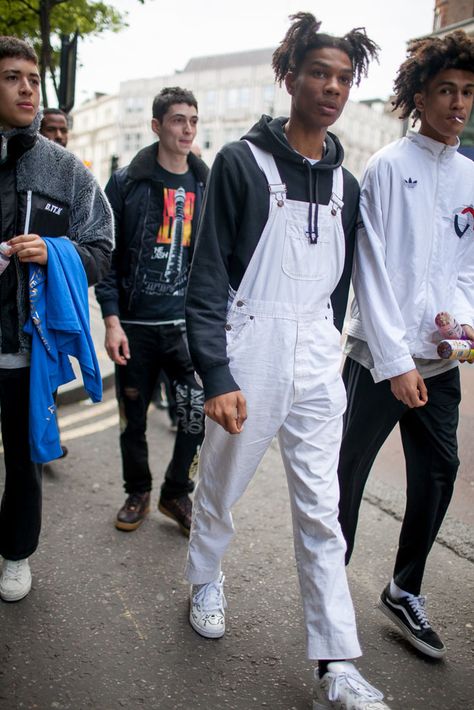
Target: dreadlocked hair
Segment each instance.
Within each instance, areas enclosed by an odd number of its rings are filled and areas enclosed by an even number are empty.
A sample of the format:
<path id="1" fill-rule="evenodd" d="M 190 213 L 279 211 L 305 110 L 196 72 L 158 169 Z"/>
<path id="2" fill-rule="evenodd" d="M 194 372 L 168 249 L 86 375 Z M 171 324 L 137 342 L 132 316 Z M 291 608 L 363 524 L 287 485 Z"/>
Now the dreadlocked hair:
<path id="1" fill-rule="evenodd" d="M 394 111 L 400 108 L 400 119 L 413 118 L 413 126 L 420 117 L 420 112 L 415 108 L 414 96 L 424 90 L 429 81 L 440 72 L 447 69 L 456 69 L 474 72 L 474 40 L 460 29 L 443 37 L 429 38 L 414 40 L 408 44 L 407 53 L 407 58 L 400 67 L 394 83 L 394 89 L 395 97 L 392 103 Z"/>
<path id="2" fill-rule="evenodd" d="M 310 12 L 300 12 L 290 16 L 292 23 L 280 45 L 273 54 L 272 63 L 276 81 L 281 85 L 289 71 L 297 74 L 308 51 L 325 48 L 331 48 L 338 49 L 347 54 L 352 63 L 354 75 L 354 83 L 358 86 L 363 76 L 367 76 L 369 63 L 373 59 L 378 59 L 378 45 L 369 39 L 364 28 L 355 28 L 341 38 L 319 32 L 321 24 Z"/>

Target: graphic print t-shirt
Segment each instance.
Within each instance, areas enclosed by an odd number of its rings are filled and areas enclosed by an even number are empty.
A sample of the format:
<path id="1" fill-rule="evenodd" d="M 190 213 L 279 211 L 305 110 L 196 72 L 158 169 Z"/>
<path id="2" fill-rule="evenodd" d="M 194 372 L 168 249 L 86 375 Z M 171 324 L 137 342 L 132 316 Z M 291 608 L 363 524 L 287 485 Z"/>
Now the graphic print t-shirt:
<path id="1" fill-rule="evenodd" d="M 136 304 L 135 319 L 150 322 L 160 322 L 184 319 L 184 299 L 188 276 L 190 247 L 196 188 L 195 179 L 191 171 L 178 175 L 167 171 L 157 163 L 154 177 L 164 184 L 164 193 L 163 220 L 158 230 L 140 294 Z"/>

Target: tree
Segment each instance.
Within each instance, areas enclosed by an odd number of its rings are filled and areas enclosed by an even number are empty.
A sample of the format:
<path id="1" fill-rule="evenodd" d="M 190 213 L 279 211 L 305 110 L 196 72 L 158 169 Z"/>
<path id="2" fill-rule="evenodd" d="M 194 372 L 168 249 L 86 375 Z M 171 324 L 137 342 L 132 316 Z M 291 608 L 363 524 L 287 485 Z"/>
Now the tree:
<path id="1" fill-rule="evenodd" d="M 0 34 L 17 36 L 31 42 L 38 53 L 44 106 L 48 106 L 46 79 L 48 72 L 57 96 L 59 85 L 57 71 L 59 60 L 61 37 L 77 34 L 81 37 L 98 35 L 107 30 L 117 32 L 127 26 L 125 13 L 121 13 L 112 6 L 98 0 L 0 0 Z M 137 0 L 143 4 L 144 0 Z"/>

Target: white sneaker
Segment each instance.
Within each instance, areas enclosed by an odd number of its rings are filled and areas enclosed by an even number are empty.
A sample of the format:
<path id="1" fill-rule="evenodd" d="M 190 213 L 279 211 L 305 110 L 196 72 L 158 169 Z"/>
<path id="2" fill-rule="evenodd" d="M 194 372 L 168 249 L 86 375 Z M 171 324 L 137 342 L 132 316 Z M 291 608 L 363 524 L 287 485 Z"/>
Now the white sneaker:
<path id="1" fill-rule="evenodd" d="M 3 563 L 2 572 L 0 579 L 0 598 L 6 601 L 12 602 L 21 600 L 29 593 L 32 583 L 32 578 L 30 569 L 28 559 L 24 559 L 15 561 L 4 559 Z"/>
<path id="2" fill-rule="evenodd" d="M 313 703 L 313 710 L 325 710 L 330 707 L 339 710 L 389 710 L 389 706 L 383 702 L 383 694 L 372 686 L 365 680 L 352 663 L 345 661 L 329 662 L 328 670 L 322 678 L 318 678 L 318 670 L 315 671 L 315 681 Z"/>
<path id="3" fill-rule="evenodd" d="M 224 576 L 221 572 L 220 578 L 216 581 L 201 585 L 192 585 L 191 589 L 189 621 L 194 630 L 201 635 L 207 638 L 219 638 L 223 636 L 225 632 L 225 615 L 224 610 L 227 605 L 223 591 Z"/>

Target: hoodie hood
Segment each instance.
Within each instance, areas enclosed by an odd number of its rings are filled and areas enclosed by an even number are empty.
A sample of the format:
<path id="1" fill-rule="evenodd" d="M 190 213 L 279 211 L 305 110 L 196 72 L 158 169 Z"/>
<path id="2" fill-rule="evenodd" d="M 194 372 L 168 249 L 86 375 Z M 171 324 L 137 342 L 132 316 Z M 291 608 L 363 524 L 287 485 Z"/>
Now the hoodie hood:
<path id="1" fill-rule="evenodd" d="M 277 162 L 281 161 L 292 164 L 296 171 L 302 170 L 306 172 L 307 187 L 306 192 L 306 200 L 308 204 L 308 228 L 307 232 L 309 240 L 312 244 L 317 244 L 319 235 L 318 230 L 318 216 L 320 196 L 319 191 L 319 178 L 321 174 L 332 172 L 341 165 L 344 155 L 343 148 L 334 134 L 327 133 L 325 140 L 325 153 L 322 159 L 313 164 L 305 157 L 292 148 L 288 142 L 284 130 L 284 126 L 288 119 L 284 117 L 273 118 L 263 114 L 261 118 L 243 138 L 253 143 L 260 148 L 272 154 Z"/>
<path id="2" fill-rule="evenodd" d="M 285 117 L 273 118 L 267 115 L 263 115 L 260 119 L 242 139 L 250 141 L 260 148 L 273 154 L 277 158 L 300 165 L 304 163 L 309 164 L 307 160 L 290 146 L 284 132 L 284 126 L 289 119 Z M 333 170 L 342 164 L 344 156 L 344 151 L 338 139 L 334 134 L 327 132 L 325 141 L 326 149 L 323 158 L 311 167 L 315 170 Z"/>

